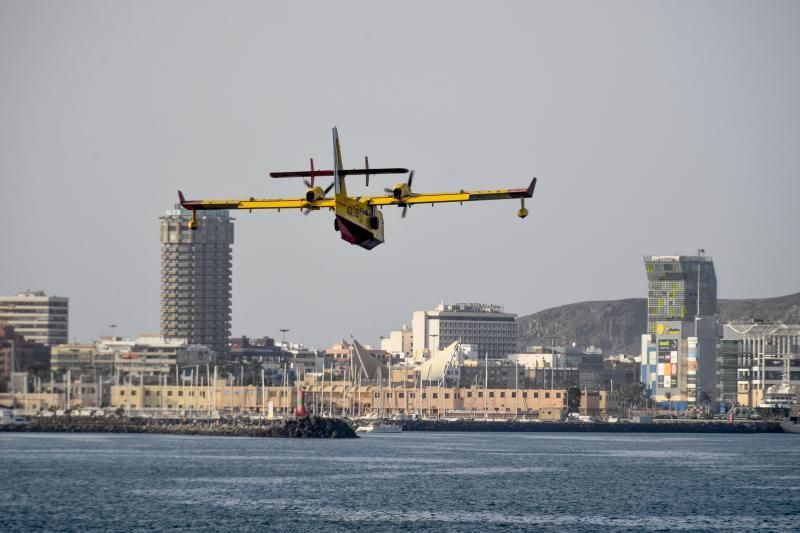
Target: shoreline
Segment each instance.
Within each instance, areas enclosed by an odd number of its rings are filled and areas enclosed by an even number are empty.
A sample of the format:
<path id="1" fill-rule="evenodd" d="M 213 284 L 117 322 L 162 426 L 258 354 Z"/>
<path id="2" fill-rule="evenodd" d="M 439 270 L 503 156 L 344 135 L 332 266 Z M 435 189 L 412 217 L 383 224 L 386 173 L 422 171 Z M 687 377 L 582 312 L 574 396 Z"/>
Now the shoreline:
<path id="1" fill-rule="evenodd" d="M 254 437 L 269 438 L 358 438 L 351 423 L 343 419 L 311 416 L 281 421 L 262 422 L 248 421 L 188 421 L 163 419 L 127 418 L 51 417 L 33 418 L 29 424 L 0 426 L 0 432 L 39 433 L 111 433 Z M 779 422 L 737 422 L 732 424 L 707 422 L 634 423 L 528 422 L 464 420 L 455 421 L 435 420 L 403 421 L 402 430 L 409 432 L 487 432 L 616 433 L 700 433 L 727 434 L 793 433 L 785 430 Z"/>

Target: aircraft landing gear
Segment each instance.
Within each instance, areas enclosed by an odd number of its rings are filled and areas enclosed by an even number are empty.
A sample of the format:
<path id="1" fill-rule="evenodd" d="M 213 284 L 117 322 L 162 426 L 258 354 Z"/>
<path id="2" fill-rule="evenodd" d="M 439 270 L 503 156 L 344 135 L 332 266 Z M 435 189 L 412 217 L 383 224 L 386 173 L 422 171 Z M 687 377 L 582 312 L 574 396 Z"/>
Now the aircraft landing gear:
<path id="1" fill-rule="evenodd" d="M 339 219 L 334 219 L 334 230 L 338 232 L 340 231 L 338 220 Z"/>

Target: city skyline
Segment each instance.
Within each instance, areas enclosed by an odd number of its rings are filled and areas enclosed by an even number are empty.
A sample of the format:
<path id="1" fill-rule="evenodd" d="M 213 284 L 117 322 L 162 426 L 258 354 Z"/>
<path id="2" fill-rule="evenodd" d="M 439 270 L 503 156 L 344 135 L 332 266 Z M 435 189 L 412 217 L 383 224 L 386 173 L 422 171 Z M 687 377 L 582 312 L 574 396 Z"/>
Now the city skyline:
<path id="1" fill-rule="evenodd" d="M 799 196 L 800 109 L 793 92 L 800 79 L 797 4 L 777 2 L 768 10 L 744 3 L 683 7 L 659 5 L 508 5 L 502 10 L 459 4 L 399 8 L 318 5 L 310 18 L 297 6 L 262 6 L 248 15 L 209 6 L 188 11 L 176 6 L 55 6 L 42 13 L 27 3 L 0 6 L 0 65 L 10 80 L 0 99 L 0 195 L 7 201 L 2 216 L 0 295 L 32 289 L 70 298 L 70 338 L 92 339 L 115 323 L 117 334 L 131 336 L 159 330 L 160 269 L 157 218 L 174 204 L 178 187 L 196 197 L 299 195 L 302 186 L 266 180 L 267 170 L 303 167 L 309 156 L 328 163 L 328 128 L 338 125 L 346 142 L 344 166 L 355 166 L 367 153 L 371 165 L 408 166 L 420 189 L 483 188 L 540 178 L 526 221 L 515 218 L 516 204 L 410 210 L 402 221 L 397 210 L 387 210 L 387 244 L 367 255 L 332 238 L 329 219 L 280 213 L 237 213 L 233 251 L 232 334 L 280 337 L 280 327 L 308 345 L 324 346 L 345 334 L 372 340 L 411 321 L 411 310 L 429 309 L 442 300 L 493 302 L 520 316 L 571 302 L 646 296 L 647 280 L 640 270 L 642 254 L 691 254 L 704 247 L 718 266 L 719 298 L 773 297 L 800 291 L 796 234 L 800 219 L 790 200 Z M 338 286 L 361 294 L 351 301 L 329 296 Z M 374 180 L 369 192 L 393 185 Z M 449 25 L 455 8 L 461 24 Z"/>

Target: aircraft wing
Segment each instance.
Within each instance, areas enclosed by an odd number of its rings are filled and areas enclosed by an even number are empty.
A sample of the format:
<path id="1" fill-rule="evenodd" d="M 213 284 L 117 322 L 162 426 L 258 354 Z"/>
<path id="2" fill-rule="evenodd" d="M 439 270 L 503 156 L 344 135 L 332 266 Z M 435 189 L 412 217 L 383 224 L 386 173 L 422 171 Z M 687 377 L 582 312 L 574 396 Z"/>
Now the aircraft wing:
<path id="1" fill-rule="evenodd" d="M 522 198 L 532 198 L 536 184 L 538 178 L 534 178 L 527 189 L 506 189 L 450 192 L 436 193 L 413 193 L 409 196 L 398 198 L 391 196 L 360 197 L 360 201 L 368 201 L 370 205 L 405 205 L 428 204 L 507 199 Z"/>
<path id="2" fill-rule="evenodd" d="M 323 198 L 310 203 L 304 198 L 278 199 L 262 199 L 252 198 L 239 200 L 235 199 L 229 200 L 186 200 L 182 192 L 179 190 L 179 197 L 181 206 L 188 210 L 211 210 L 234 209 L 307 209 L 312 208 L 335 207 L 335 198 Z"/>

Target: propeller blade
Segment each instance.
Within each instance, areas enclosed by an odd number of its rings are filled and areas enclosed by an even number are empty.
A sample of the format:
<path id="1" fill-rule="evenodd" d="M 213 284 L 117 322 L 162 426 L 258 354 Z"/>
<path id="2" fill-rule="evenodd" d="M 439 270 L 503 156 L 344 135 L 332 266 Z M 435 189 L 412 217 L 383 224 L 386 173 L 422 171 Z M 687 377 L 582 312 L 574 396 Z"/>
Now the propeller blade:
<path id="1" fill-rule="evenodd" d="M 408 181 L 407 183 L 410 190 L 411 188 L 414 175 L 414 170 L 411 170 L 410 174 L 409 175 Z"/>
<path id="2" fill-rule="evenodd" d="M 393 195 L 393 189 L 385 188 L 384 187 L 384 191 L 389 194 L 392 195 Z"/>
<path id="3" fill-rule="evenodd" d="M 327 194 L 334 186 L 334 182 L 333 182 L 324 190 L 324 194 L 327 195 Z"/>
<path id="4" fill-rule="evenodd" d="M 311 177 L 310 184 L 310 188 L 314 187 L 315 180 L 315 176 L 314 171 L 315 173 L 313 158 L 310 158 L 310 179 Z"/>
<path id="5" fill-rule="evenodd" d="M 407 213 L 408 208 L 408 204 L 403 205 L 402 218 L 405 218 Z"/>
<path id="6" fill-rule="evenodd" d="M 313 184 L 311 183 L 306 179 L 303 180 L 303 181 L 307 188 L 313 188 Z"/>
<path id="7" fill-rule="evenodd" d="M 365 154 L 365 163 L 366 175 L 365 173 L 366 181 L 366 185 L 368 188 L 369 184 L 369 169 L 368 158 Z"/>

